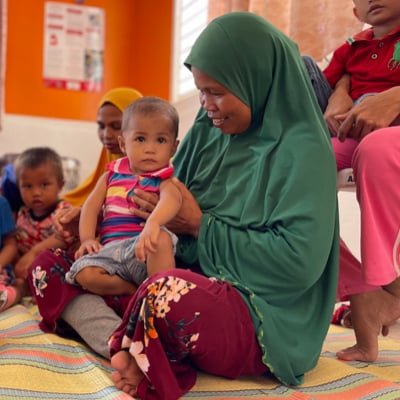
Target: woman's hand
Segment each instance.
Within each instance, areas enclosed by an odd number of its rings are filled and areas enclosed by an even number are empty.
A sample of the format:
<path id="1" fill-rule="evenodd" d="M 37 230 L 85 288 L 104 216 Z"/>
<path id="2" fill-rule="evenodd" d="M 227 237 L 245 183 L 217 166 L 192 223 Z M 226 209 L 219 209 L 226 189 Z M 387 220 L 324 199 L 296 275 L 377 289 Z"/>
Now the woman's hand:
<path id="1" fill-rule="evenodd" d="M 182 205 L 180 210 L 173 220 L 171 220 L 166 227 L 176 234 L 188 234 L 197 238 L 201 223 L 201 219 L 203 214 L 195 199 L 185 185 L 176 178 L 173 178 L 172 181 L 182 194 Z M 158 201 L 158 196 L 153 193 L 148 193 L 141 190 L 135 190 L 135 194 L 132 199 L 139 207 L 139 209 L 134 209 L 133 211 L 135 215 L 146 220 L 155 207 Z"/>
<path id="2" fill-rule="evenodd" d="M 339 81 L 335 87 L 335 89 L 329 98 L 328 104 L 326 109 L 324 113 L 324 118 L 327 124 L 331 134 L 337 135 L 341 124 L 344 118 L 338 118 L 338 116 L 341 116 L 349 111 L 353 106 L 353 101 L 349 94 L 350 80 L 349 75 L 345 74 Z"/>
<path id="3" fill-rule="evenodd" d="M 81 209 L 80 207 L 74 207 L 68 208 L 61 209 L 55 214 L 53 218 L 54 230 L 55 236 L 59 239 L 69 244 L 73 243 L 79 236 L 79 221 Z"/>
<path id="4" fill-rule="evenodd" d="M 360 140 L 373 131 L 382 128 L 397 124 L 397 119 L 400 114 L 400 87 L 394 87 L 378 94 L 369 96 L 364 99 L 347 113 L 338 131 L 338 137 L 343 142 L 348 135 L 357 140 Z"/>
<path id="5" fill-rule="evenodd" d="M 149 192 L 144 191 L 139 189 L 135 189 L 132 197 L 132 201 L 137 204 L 138 208 L 132 208 L 131 210 L 136 216 L 146 220 L 154 209 L 158 202 L 159 198 L 157 194 Z"/>

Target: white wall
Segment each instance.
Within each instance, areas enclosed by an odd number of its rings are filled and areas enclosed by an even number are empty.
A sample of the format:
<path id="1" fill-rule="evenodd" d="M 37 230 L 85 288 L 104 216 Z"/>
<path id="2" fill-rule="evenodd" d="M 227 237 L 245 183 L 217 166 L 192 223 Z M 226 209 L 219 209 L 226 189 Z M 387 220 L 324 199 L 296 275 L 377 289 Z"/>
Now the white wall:
<path id="1" fill-rule="evenodd" d="M 359 207 L 356 198 L 355 192 L 339 192 L 339 215 L 341 236 L 347 245 L 352 251 L 355 256 L 360 260 L 360 216 Z"/>
<path id="2" fill-rule="evenodd" d="M 17 153 L 22 151 L 29 147 L 38 146 L 48 146 L 53 148 L 62 156 L 68 156 L 76 158 L 81 162 L 81 166 L 80 175 L 81 179 L 85 177 L 90 173 L 97 161 L 101 148 L 101 144 L 97 137 L 97 127 L 95 122 L 83 122 L 71 120 L 54 119 L 24 116 L 5 114 L 3 120 L 3 128 L 0 132 L 0 156 L 6 153 Z"/>

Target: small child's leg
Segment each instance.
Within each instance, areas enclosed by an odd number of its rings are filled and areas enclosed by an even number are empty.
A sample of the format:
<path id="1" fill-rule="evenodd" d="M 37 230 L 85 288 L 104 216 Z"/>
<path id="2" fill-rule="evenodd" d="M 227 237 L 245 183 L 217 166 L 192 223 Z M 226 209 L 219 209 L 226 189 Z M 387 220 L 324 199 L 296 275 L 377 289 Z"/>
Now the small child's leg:
<path id="1" fill-rule="evenodd" d="M 136 291 L 137 287 L 133 284 L 123 279 L 117 275 L 110 275 L 104 268 L 93 266 L 89 266 L 84 268 L 76 274 L 75 279 L 81 287 L 95 294 L 102 295 L 117 295 L 132 294 Z"/>
<path id="2" fill-rule="evenodd" d="M 149 253 L 147 257 L 147 270 L 148 276 L 151 276 L 158 272 L 164 271 L 175 268 L 175 262 L 174 255 L 173 246 L 170 234 L 166 230 L 161 230 L 159 236 L 157 245 L 157 249 L 155 253 Z"/>

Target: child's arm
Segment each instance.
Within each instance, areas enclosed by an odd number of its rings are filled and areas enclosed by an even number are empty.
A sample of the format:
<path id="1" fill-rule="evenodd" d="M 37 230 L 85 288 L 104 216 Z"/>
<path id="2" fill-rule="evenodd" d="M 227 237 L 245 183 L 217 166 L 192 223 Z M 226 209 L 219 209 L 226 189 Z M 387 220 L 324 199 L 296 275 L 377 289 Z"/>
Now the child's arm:
<path id="1" fill-rule="evenodd" d="M 177 187 L 173 184 L 171 179 L 163 180 L 160 186 L 160 196 L 159 201 L 149 217 L 146 222 L 146 224 L 150 221 L 157 224 L 161 226 L 166 224 L 177 214 L 180 209 L 182 201 L 181 193 Z"/>
<path id="2" fill-rule="evenodd" d="M 180 190 L 174 185 L 171 179 L 167 179 L 160 184 L 160 197 L 159 201 L 146 222 L 143 230 L 138 239 L 135 249 L 136 258 L 140 261 L 145 261 L 147 252 L 155 252 L 159 233 L 160 227 L 167 224 L 178 213 L 182 203 L 182 198 Z"/>
<path id="3" fill-rule="evenodd" d="M 17 243 L 16 238 L 14 234 L 9 234 L 11 235 L 7 235 L 3 236 L 3 246 L 1 250 L 0 251 L 0 271 L 2 267 L 12 263 L 16 257 L 18 253 Z"/>
<path id="4" fill-rule="evenodd" d="M 20 257 L 15 265 L 14 270 L 16 277 L 19 278 L 26 279 L 28 276 L 28 271 L 31 265 L 34 260 L 42 251 L 46 249 L 57 248 L 64 248 L 66 243 L 59 239 L 54 235 L 52 235 L 34 246 L 26 253 Z"/>
<path id="5" fill-rule="evenodd" d="M 85 202 L 82 208 L 79 223 L 79 235 L 81 244 L 74 257 L 78 258 L 82 256 L 86 253 L 91 254 L 98 251 L 101 246 L 96 240 L 96 232 L 98 217 L 103 205 L 107 190 L 107 173 L 104 173 L 99 179 L 95 187 Z"/>

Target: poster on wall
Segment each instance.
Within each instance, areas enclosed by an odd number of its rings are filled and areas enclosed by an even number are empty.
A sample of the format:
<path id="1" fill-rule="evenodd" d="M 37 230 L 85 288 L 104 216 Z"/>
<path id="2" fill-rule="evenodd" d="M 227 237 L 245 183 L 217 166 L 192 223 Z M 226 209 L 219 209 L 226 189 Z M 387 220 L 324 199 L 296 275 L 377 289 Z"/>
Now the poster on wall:
<path id="1" fill-rule="evenodd" d="M 104 9 L 95 7 L 78 5 L 50 1 L 45 3 L 44 34 L 43 75 L 45 87 L 79 91 L 102 91 L 104 54 L 104 38 L 105 16 Z"/>

